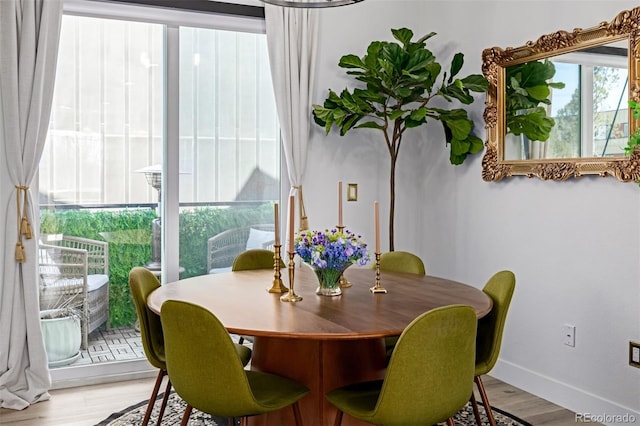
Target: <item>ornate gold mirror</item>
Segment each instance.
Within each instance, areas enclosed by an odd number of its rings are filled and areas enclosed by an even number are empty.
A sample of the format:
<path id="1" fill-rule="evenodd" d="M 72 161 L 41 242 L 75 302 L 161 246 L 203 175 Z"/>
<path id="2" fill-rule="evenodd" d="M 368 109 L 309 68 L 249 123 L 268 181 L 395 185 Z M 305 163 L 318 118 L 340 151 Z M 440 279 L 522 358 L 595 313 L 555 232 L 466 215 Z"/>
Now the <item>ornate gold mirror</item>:
<path id="1" fill-rule="evenodd" d="M 640 7 L 620 12 L 613 20 L 588 29 L 577 28 L 570 32 L 563 30 L 541 36 L 536 42 L 528 41 L 525 46 L 504 49 L 496 47 L 483 50 L 483 72 L 489 83 L 484 115 L 487 137 L 482 176 L 485 181 L 498 181 L 506 177 L 521 175 L 549 180 L 564 180 L 585 175 L 614 176 L 622 182 L 640 179 L 640 151 L 625 157 L 624 150 L 630 135 L 638 125 L 628 105 L 629 100 L 640 101 L 640 83 L 638 79 L 640 63 Z"/>

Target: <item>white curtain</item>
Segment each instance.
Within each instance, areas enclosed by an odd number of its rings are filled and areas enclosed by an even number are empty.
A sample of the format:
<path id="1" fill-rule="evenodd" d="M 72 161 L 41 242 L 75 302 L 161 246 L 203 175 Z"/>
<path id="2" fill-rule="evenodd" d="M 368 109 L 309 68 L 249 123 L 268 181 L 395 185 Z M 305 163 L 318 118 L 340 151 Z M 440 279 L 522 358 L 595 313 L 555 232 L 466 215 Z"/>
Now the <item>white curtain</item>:
<path id="1" fill-rule="evenodd" d="M 302 197 L 302 182 L 306 166 L 311 114 L 311 98 L 313 90 L 315 62 L 317 49 L 318 11 L 306 8 L 290 8 L 265 4 L 265 14 L 267 42 L 277 110 L 281 129 L 283 144 L 290 182 L 292 186 L 290 195 L 297 195 L 301 229 L 308 228 L 306 214 Z"/>
<path id="2" fill-rule="evenodd" d="M 62 10 L 62 0 L 0 0 L 0 141 L 4 145 L 6 166 L 11 181 L 3 180 L 0 194 L 10 194 L 6 201 L 6 222 L 4 240 L 3 276 L 0 285 L 0 407 L 22 409 L 33 403 L 49 398 L 50 379 L 39 320 L 37 262 L 37 224 L 33 224 L 34 206 L 30 186 L 37 171 L 49 124 L 57 58 Z"/>

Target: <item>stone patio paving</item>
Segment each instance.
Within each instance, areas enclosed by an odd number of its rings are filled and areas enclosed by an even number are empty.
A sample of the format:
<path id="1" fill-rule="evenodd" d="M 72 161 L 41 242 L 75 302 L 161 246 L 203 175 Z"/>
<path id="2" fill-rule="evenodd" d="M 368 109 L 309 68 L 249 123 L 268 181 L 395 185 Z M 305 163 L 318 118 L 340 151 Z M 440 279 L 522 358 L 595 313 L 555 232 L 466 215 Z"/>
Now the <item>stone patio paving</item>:
<path id="1" fill-rule="evenodd" d="M 81 355 L 75 362 L 67 366 L 76 366 L 125 360 L 132 360 L 145 358 L 144 352 L 141 340 L 140 332 L 133 327 L 120 327 L 122 328 L 98 329 L 93 331 L 89 336 L 88 346 L 87 350 L 81 350 Z"/>
<path id="2" fill-rule="evenodd" d="M 139 330 L 132 326 L 130 327 L 111 328 L 107 330 L 100 328 L 92 332 L 89 336 L 88 346 L 87 350 L 81 350 L 80 356 L 74 363 L 63 366 L 68 367 L 79 366 L 117 361 L 126 361 L 146 358 L 142 344 Z M 239 336 L 231 334 L 232 338 L 235 342 L 238 342 Z M 245 340 L 245 344 L 251 347 L 251 342 Z"/>

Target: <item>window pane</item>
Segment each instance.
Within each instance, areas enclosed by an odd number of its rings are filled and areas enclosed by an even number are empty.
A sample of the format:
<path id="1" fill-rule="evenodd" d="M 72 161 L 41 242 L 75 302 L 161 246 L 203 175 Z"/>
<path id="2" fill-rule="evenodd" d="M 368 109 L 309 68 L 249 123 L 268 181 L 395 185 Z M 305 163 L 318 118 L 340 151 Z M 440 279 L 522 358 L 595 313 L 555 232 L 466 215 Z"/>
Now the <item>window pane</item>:
<path id="1" fill-rule="evenodd" d="M 552 93 L 553 106 L 552 116 L 556 121 L 549 140 L 546 158 L 595 157 L 624 155 L 624 147 L 628 138 L 628 107 L 626 99 L 628 98 L 628 69 L 614 66 L 589 64 L 584 60 L 582 65 L 571 63 L 555 62 L 556 74 L 553 80 L 565 83 L 565 89 L 554 89 Z"/>
<path id="2" fill-rule="evenodd" d="M 617 156 L 624 155 L 624 149 L 629 138 L 628 105 L 627 101 L 628 97 L 628 73 L 626 69 L 603 66 L 594 66 L 593 71 L 594 139 L 594 156 Z"/>
<path id="3" fill-rule="evenodd" d="M 163 125 L 163 69 L 164 29 L 163 25 L 108 19 L 63 15 L 61 38 L 49 134 L 40 165 L 41 230 L 43 234 L 65 234 L 109 243 L 109 320 L 112 327 L 129 326 L 135 323 L 136 316 L 129 292 L 128 273 L 132 267 L 147 264 L 151 255 L 151 221 L 156 215 L 157 191 L 148 184 L 145 175 L 137 170 L 152 164 L 161 164 Z"/>
<path id="4" fill-rule="evenodd" d="M 162 150 L 163 70 L 161 66 L 163 53 L 163 25 L 65 15 L 63 19 L 59 57 L 49 135 L 41 162 L 40 189 L 47 204 L 107 204 L 148 203 L 157 201 L 155 191 L 147 184 L 144 175 L 136 172 L 140 168 L 160 162 Z"/>
<path id="5" fill-rule="evenodd" d="M 564 83 L 565 87 L 561 89 L 553 88 L 551 96 L 552 102 L 551 116 L 555 121 L 555 125 L 552 129 L 547 145 L 547 158 L 562 158 L 581 157 L 581 102 L 582 98 L 581 85 L 581 65 L 555 62 L 556 73 L 553 80 Z"/>
<path id="6" fill-rule="evenodd" d="M 279 132 L 267 53 L 266 35 L 196 28 L 180 27 L 180 192 L 181 218 L 180 222 L 181 254 L 180 264 L 185 270 L 183 277 L 207 273 L 207 240 L 215 235 L 228 229 L 273 222 L 272 203 L 279 198 L 280 155 Z M 230 252 L 246 248 L 246 239 L 243 235 L 244 241 L 237 241 Z M 222 269 L 231 267 L 232 255 L 227 262 L 216 265 Z M 199 221 L 203 221 L 199 227 L 192 226 Z"/>

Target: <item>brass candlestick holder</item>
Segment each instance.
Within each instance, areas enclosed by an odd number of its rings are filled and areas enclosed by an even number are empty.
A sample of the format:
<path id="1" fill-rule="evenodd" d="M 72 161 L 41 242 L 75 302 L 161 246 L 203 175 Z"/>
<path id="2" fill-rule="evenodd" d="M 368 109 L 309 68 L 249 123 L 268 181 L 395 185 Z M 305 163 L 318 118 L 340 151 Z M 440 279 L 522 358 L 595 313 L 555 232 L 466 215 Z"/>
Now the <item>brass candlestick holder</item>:
<path id="1" fill-rule="evenodd" d="M 286 302 L 297 302 L 302 300 L 303 298 L 295 294 L 294 289 L 294 260 L 295 252 L 289 252 L 289 261 L 288 265 L 289 279 L 290 289 L 287 294 L 280 297 L 280 300 Z"/>
<path id="2" fill-rule="evenodd" d="M 375 294 L 376 293 L 387 293 L 387 290 L 383 287 L 381 286 L 380 281 L 380 253 L 375 253 L 376 263 L 376 268 L 375 266 L 376 274 L 376 279 L 375 286 L 370 288 L 370 291 Z"/>
<path id="3" fill-rule="evenodd" d="M 280 243 L 279 244 L 274 245 L 274 277 L 272 287 L 267 291 L 270 293 L 285 293 L 290 290 L 283 284 L 281 277 L 281 253 L 280 255 L 281 247 Z"/>
<path id="4" fill-rule="evenodd" d="M 352 284 L 344 277 L 344 273 L 342 273 L 339 280 L 339 286 L 342 288 L 347 288 L 352 286 Z M 344 226 L 336 225 L 337 229 L 342 233 L 345 227 Z"/>

